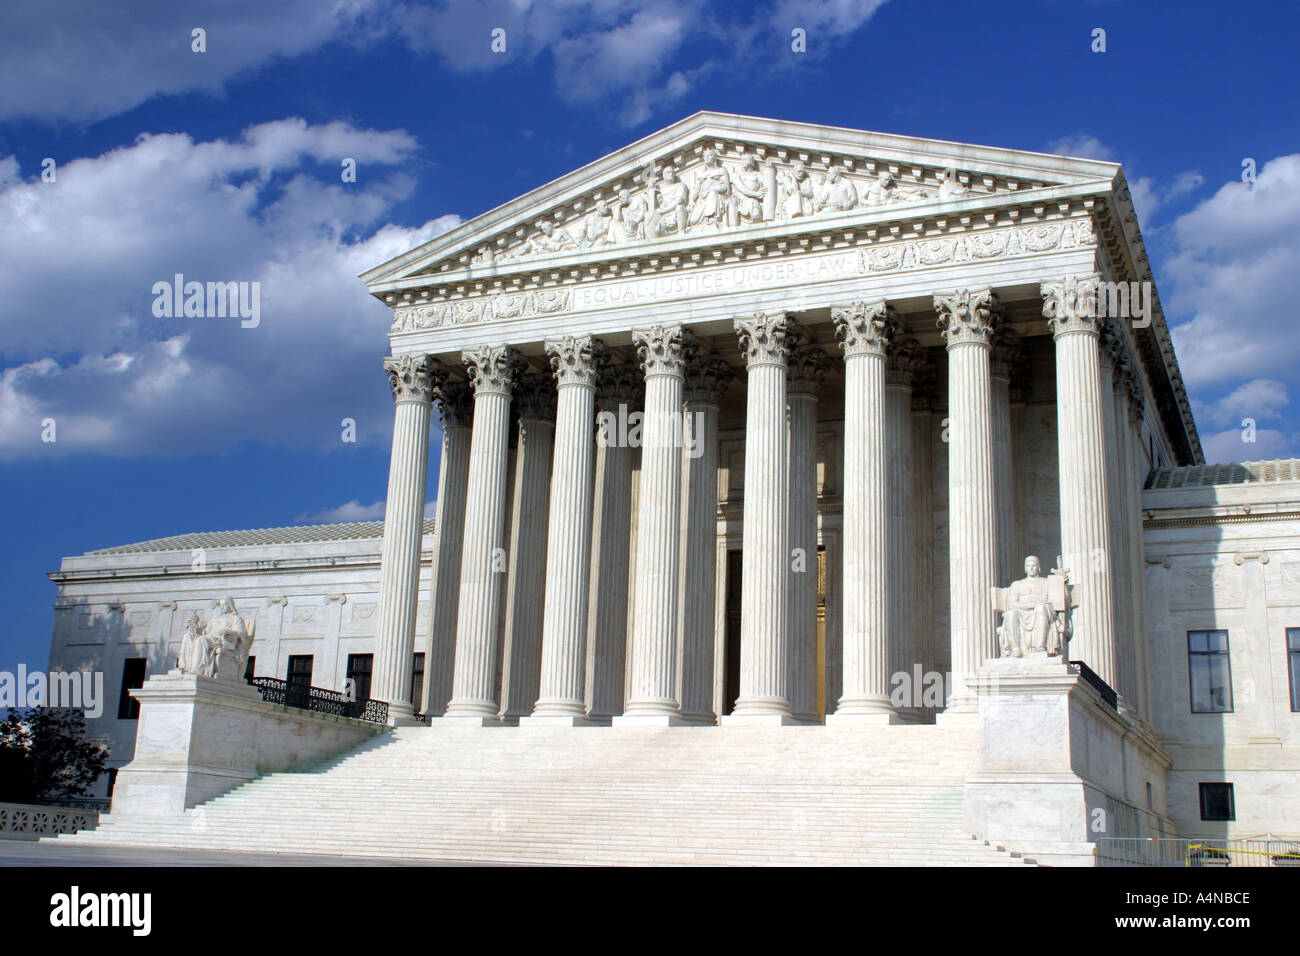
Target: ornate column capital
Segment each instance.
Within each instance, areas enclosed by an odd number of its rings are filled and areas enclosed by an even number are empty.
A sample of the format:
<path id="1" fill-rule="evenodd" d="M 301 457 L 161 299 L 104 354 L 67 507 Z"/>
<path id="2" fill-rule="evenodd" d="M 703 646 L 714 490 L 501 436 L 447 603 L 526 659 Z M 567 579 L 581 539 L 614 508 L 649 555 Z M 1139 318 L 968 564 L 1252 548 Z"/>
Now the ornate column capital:
<path id="1" fill-rule="evenodd" d="M 1001 309 L 996 296 L 990 289 L 971 291 L 962 289 L 948 295 L 936 295 L 933 300 L 935 309 L 938 314 L 938 324 L 948 349 L 963 345 L 989 346 L 994 332 L 1001 320 Z"/>
<path id="2" fill-rule="evenodd" d="M 383 367 L 387 375 L 395 402 L 418 402 L 427 404 L 431 402 L 434 391 L 447 375 L 447 369 L 430 355 L 406 354 L 387 357 L 383 360 Z"/>
<path id="3" fill-rule="evenodd" d="M 657 325 L 646 329 L 633 331 L 632 336 L 645 377 L 667 375 L 677 377 L 684 376 L 686 362 L 694 351 L 693 337 L 682 325 Z"/>
<path id="4" fill-rule="evenodd" d="M 738 317 L 734 320 L 734 328 L 739 340 L 739 346 L 746 359 L 747 367 L 766 365 L 786 366 L 791 346 L 798 340 L 799 331 L 786 312 L 774 312 Z"/>
<path id="5" fill-rule="evenodd" d="M 1100 325 L 1097 307 L 1097 292 L 1102 277 L 1098 274 L 1078 275 L 1066 275 L 1057 281 L 1041 283 L 1042 312 L 1054 337 L 1074 332 L 1098 334 Z"/>
<path id="6" fill-rule="evenodd" d="M 472 426 L 473 403 L 470 383 L 466 380 L 444 381 L 437 386 L 435 394 L 439 404 L 439 412 L 443 428 L 467 428 Z"/>
<path id="7" fill-rule="evenodd" d="M 629 362 L 615 364 L 607 364 L 603 369 L 598 381 L 596 396 L 596 405 L 603 410 L 613 409 L 622 405 L 631 406 L 640 404 L 644 394 L 644 378 L 637 364 Z"/>
<path id="8" fill-rule="evenodd" d="M 539 420 L 551 422 L 555 420 L 557 399 L 555 383 L 549 374 L 533 372 L 525 372 L 515 376 L 512 391 L 512 403 L 517 411 L 519 420 Z"/>
<path id="9" fill-rule="evenodd" d="M 718 405 L 724 391 L 734 376 L 734 368 L 723 358 L 716 355 L 697 355 L 691 357 L 686 366 L 684 390 L 684 404 L 701 404 Z"/>
<path id="10" fill-rule="evenodd" d="M 522 370 L 522 363 L 514 350 L 507 345 L 485 345 L 462 352 L 462 360 L 466 367 L 475 394 L 491 393 L 509 395 L 515 378 Z"/>
<path id="11" fill-rule="evenodd" d="M 901 333 L 891 342 L 886 355 L 886 384 L 894 386 L 910 386 L 917 371 L 924 362 L 924 355 L 917 339 L 909 336 L 903 336 Z"/>
<path id="12" fill-rule="evenodd" d="M 600 376 L 600 371 L 608 361 L 609 351 L 602 341 L 590 335 L 578 336 L 567 336 L 546 341 L 544 346 L 551 363 L 557 385 L 561 387 L 573 385 L 595 388 Z"/>
<path id="13" fill-rule="evenodd" d="M 846 359 L 861 355 L 885 356 L 887 348 L 896 330 L 900 325 L 895 311 L 883 300 L 872 302 L 857 302 L 845 307 L 832 307 L 831 315 L 836 335 Z"/>
<path id="14" fill-rule="evenodd" d="M 787 388 L 789 395 L 810 395 L 815 397 L 830 369 L 831 361 L 830 357 L 821 346 L 814 343 L 808 343 L 791 349 L 787 366 L 788 370 Z"/>

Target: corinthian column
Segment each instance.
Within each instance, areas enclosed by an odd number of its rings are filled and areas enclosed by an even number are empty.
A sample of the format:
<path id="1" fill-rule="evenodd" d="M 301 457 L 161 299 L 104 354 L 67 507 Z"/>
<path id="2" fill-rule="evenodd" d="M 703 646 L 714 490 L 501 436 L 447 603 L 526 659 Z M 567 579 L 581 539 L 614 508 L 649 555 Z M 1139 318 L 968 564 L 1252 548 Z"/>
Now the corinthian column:
<path id="1" fill-rule="evenodd" d="M 488 725 L 498 723 L 495 674 L 501 591 L 497 576 L 507 571 L 502 543 L 507 477 L 506 472 L 510 401 L 516 361 L 513 350 L 506 346 L 481 346 L 461 356 L 470 374 L 474 392 L 474 412 L 468 483 L 469 487 L 462 552 L 461 579 L 452 699 L 442 720 Z"/>
<path id="2" fill-rule="evenodd" d="M 719 356 L 704 355 L 688 361 L 685 380 L 683 481 L 680 604 L 681 663 L 679 681 L 682 717 L 688 723 L 711 724 L 717 720 L 713 710 L 718 495 L 717 490 L 719 401 L 734 374 L 732 367 Z"/>
<path id="3" fill-rule="evenodd" d="M 512 510 L 507 525 L 508 550 L 500 713 L 503 720 L 511 724 L 530 714 L 538 698 L 542 648 L 543 619 L 542 614 L 546 572 L 548 505 L 556 424 L 556 392 L 550 375 L 531 373 L 516 375 L 511 399 L 518 412 Z"/>
<path id="4" fill-rule="evenodd" d="M 788 364 L 788 425 L 789 459 L 788 544 L 791 556 L 790 586 L 788 593 L 788 625 L 787 686 L 792 716 L 801 723 L 819 723 L 816 622 L 818 547 L 816 448 L 816 413 L 817 393 L 829 369 L 829 355 L 815 343 L 792 348 Z"/>
<path id="5" fill-rule="evenodd" d="M 1063 561 L 1080 602 L 1073 615 L 1073 637 L 1069 646 L 1069 658 L 1083 661 L 1114 689 L 1117 685 L 1110 569 L 1109 505 L 1103 411 L 1101 401 L 1096 293 L 1100 277 L 1096 275 L 1066 276 L 1059 282 L 1042 283 L 1043 313 L 1055 338 L 1061 535 Z"/>
<path id="6" fill-rule="evenodd" d="M 429 652 L 426 662 L 421 714 L 439 717 L 445 710 L 451 695 L 464 524 L 471 436 L 471 394 L 468 382 L 444 382 L 437 390 L 443 433 L 435 523 L 436 538 L 431 587 L 431 622 Z"/>
<path id="7" fill-rule="evenodd" d="M 994 614 L 991 599 L 998 549 L 992 452 L 990 360 L 990 340 L 996 325 L 997 300 L 990 290 L 971 292 L 962 289 L 952 295 L 936 296 L 934 302 L 947 348 L 949 361 L 949 459 L 950 587 L 952 694 L 947 703 L 947 713 L 974 712 L 978 699 L 968 682 L 983 661 L 996 655 Z"/>
<path id="8" fill-rule="evenodd" d="M 529 721 L 573 725 L 587 723 L 585 715 L 585 650 L 592 511 L 592 486 L 594 451 L 595 390 L 600 371 L 609 356 L 604 344 L 590 336 L 568 336 L 545 343 L 557 383 L 556 452 L 551 484 L 540 695 Z"/>
<path id="9" fill-rule="evenodd" d="M 747 364 L 747 393 L 743 519 L 744 568 L 741 602 L 740 692 L 732 714 L 724 718 L 724 722 L 760 721 L 792 724 L 787 687 L 788 596 L 790 560 L 788 544 L 788 457 L 786 410 L 788 338 L 797 340 L 798 332 L 785 313 L 769 313 L 736 319 L 735 327 Z"/>
<path id="10" fill-rule="evenodd" d="M 888 518 L 888 562 L 890 570 L 887 609 L 890 683 L 892 687 L 898 675 L 905 675 L 904 687 L 914 687 L 913 666 L 919 659 L 913 631 L 914 597 L 910 590 L 911 575 L 907 573 L 913 554 L 912 528 L 913 494 L 916 478 L 913 469 L 911 442 L 912 375 L 921 361 L 920 346 L 916 339 L 902 336 L 900 326 L 887 353 L 885 391 Z M 907 697 L 902 703 L 895 701 L 905 719 L 916 720 L 920 718 L 920 702 Z"/>
<path id="11" fill-rule="evenodd" d="M 675 685 L 680 544 L 681 410 L 685 365 L 690 353 L 689 334 L 679 325 L 632 332 L 645 376 L 645 409 L 642 434 L 642 460 L 638 505 L 630 696 L 623 716 L 614 718 L 615 725 L 646 723 L 664 725 L 681 723 Z"/>
<path id="12" fill-rule="evenodd" d="M 372 684 L 372 697 L 389 702 L 389 723 L 398 724 L 413 720 L 412 686 L 415 621 L 417 611 L 424 500 L 427 473 L 428 433 L 432 394 L 445 375 L 445 370 L 428 355 L 403 355 L 383 360 L 394 398 L 395 412 L 384 528 L 374 676 Z"/>
<path id="13" fill-rule="evenodd" d="M 1127 346 L 1112 320 L 1101 325 L 1099 341 L 1099 395 L 1102 412 L 1102 431 L 1106 452 L 1106 483 L 1108 491 L 1108 517 L 1110 540 L 1113 549 L 1110 562 L 1116 661 L 1116 686 L 1120 710 L 1133 716 L 1136 697 L 1134 675 L 1135 667 L 1129 603 L 1133 588 L 1126 534 L 1128 530 L 1126 505 L 1127 475 L 1125 464 L 1125 444 L 1119 439 L 1124 415 L 1120 405 L 1127 360 L 1124 354 Z"/>
<path id="14" fill-rule="evenodd" d="M 1011 429 L 1011 405 L 1010 390 L 1013 364 L 1017 363 L 1023 348 L 1019 343 L 1018 337 L 1010 328 L 999 325 L 991 342 L 990 365 L 991 442 L 994 472 L 995 521 L 999 534 L 994 577 L 996 586 L 1005 587 L 1018 577 L 1016 573 L 1018 561 L 1012 551 L 1015 542 L 1013 509 L 1017 505 L 1024 507 L 1024 501 L 1015 502 Z M 1018 555 L 1020 562 L 1026 555 Z"/>
<path id="15" fill-rule="evenodd" d="M 633 447 L 625 438 L 629 417 L 639 404 L 644 383 L 639 368 L 629 363 L 606 368 L 597 390 L 598 420 L 588 616 L 586 698 L 588 719 L 596 723 L 606 723 L 623 711 L 628 612 Z"/>
<path id="16" fill-rule="evenodd" d="M 890 569 L 888 561 L 885 366 L 886 351 L 897 322 L 890 307 L 883 300 L 830 310 L 845 361 L 844 474 L 843 509 L 843 690 L 835 713 L 827 717 L 827 722 L 866 721 L 892 722 L 897 719 L 889 696 L 888 605 Z"/>

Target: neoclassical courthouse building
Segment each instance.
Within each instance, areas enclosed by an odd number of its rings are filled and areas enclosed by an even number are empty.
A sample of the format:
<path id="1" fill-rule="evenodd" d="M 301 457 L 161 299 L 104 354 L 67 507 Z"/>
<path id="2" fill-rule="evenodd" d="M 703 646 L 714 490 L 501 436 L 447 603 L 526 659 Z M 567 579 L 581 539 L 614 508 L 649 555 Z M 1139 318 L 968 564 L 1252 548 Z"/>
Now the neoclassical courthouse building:
<path id="1" fill-rule="evenodd" d="M 103 668 L 113 702 L 93 728 L 111 741 L 113 768 L 130 767 L 146 682 L 175 668 L 186 619 L 231 596 L 253 637 L 247 673 L 384 700 L 392 728 L 309 772 L 240 771 L 202 796 L 254 782 L 180 815 L 164 839 L 193 846 L 272 808 L 256 799 L 273 787 L 284 807 L 364 778 L 400 790 L 408 777 L 450 795 L 429 826 L 456 832 L 426 852 L 487 858 L 564 859 L 651 860 L 705 833 L 690 859 L 773 859 L 971 861 L 952 833 L 1061 863 L 1083 858 L 1095 839 L 1154 836 L 1300 837 L 1300 462 L 1206 466 L 1124 175 L 1114 163 L 707 112 L 694 115 L 488 212 L 360 277 L 393 314 L 386 372 L 395 406 L 385 521 L 181 535 L 65 557 L 59 570 L 51 668 Z M 604 809 L 579 828 L 548 812 L 594 787 Z M 102 838 L 147 839 L 116 803 Z M 707 820 L 717 806 L 749 826 L 748 842 Z M 652 808 L 667 801 L 694 825 L 677 834 Z M 435 491 L 426 477 L 431 435 L 441 443 Z M 596 832 L 586 857 L 558 851 Z M 857 825 L 866 828 L 848 849 L 834 842 Z M 524 833 L 493 857 L 492 838 Z M 147 781 L 137 752 L 136 799 Z"/>

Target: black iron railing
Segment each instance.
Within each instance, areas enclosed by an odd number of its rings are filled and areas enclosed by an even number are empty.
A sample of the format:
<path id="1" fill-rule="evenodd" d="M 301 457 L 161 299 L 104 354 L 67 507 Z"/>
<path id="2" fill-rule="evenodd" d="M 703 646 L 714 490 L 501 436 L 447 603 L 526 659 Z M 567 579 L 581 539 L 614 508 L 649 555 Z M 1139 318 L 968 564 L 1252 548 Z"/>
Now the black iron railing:
<path id="1" fill-rule="evenodd" d="M 376 700 L 351 700 L 343 693 L 272 678 L 255 677 L 248 682 L 257 688 L 264 701 L 321 713 L 387 724 L 388 719 L 388 703 Z"/>
<path id="2" fill-rule="evenodd" d="M 1118 709 L 1118 700 L 1116 691 L 1082 661 L 1070 661 L 1069 663 L 1078 669 L 1079 674 L 1082 679 L 1096 690 L 1104 702 L 1113 709 Z"/>

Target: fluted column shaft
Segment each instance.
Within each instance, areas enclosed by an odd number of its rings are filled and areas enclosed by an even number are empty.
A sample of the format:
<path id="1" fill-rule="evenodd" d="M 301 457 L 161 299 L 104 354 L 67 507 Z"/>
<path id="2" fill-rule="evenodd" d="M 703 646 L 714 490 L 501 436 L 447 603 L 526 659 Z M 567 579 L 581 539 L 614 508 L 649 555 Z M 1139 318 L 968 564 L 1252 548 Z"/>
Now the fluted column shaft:
<path id="1" fill-rule="evenodd" d="M 1132 578 L 1133 633 L 1139 713 L 1150 723 L 1153 719 L 1150 682 L 1150 648 L 1148 637 L 1145 552 L 1142 534 L 1141 491 L 1146 478 L 1145 459 L 1140 427 L 1144 411 L 1144 402 L 1139 369 L 1135 361 L 1131 366 L 1126 381 L 1125 426 L 1123 430 L 1128 451 L 1126 479 L 1130 493 L 1125 520 L 1132 529 L 1129 542 L 1130 563 Z"/>
<path id="2" fill-rule="evenodd" d="M 913 511 L 910 566 L 913 637 L 911 642 L 917 657 L 913 669 L 919 664 L 923 675 L 937 669 L 933 604 L 933 441 L 934 435 L 933 408 L 935 400 L 935 369 L 927 360 L 913 375 L 911 416 L 912 494 Z M 942 704 L 943 700 L 927 700 L 914 701 L 914 706 L 931 709 Z"/>
<path id="3" fill-rule="evenodd" d="M 1099 398 L 1101 407 L 1103 444 L 1106 451 L 1106 475 L 1109 539 L 1113 548 L 1109 562 L 1114 622 L 1116 685 L 1122 709 L 1131 712 L 1135 704 L 1136 691 L 1134 677 L 1136 663 L 1134 658 L 1129 603 L 1131 591 L 1125 523 L 1127 490 L 1126 486 L 1125 451 L 1120 440 L 1120 411 L 1117 407 L 1123 372 L 1122 341 L 1117 330 L 1102 325 L 1098 342 L 1099 368 Z"/>
<path id="4" fill-rule="evenodd" d="M 887 608 L 888 622 L 889 676 L 891 692 L 896 688 L 901 675 L 904 688 L 912 688 L 913 665 L 918 659 L 914 638 L 913 616 L 916 611 L 910 587 L 911 577 L 906 571 L 912 559 L 913 492 L 915 483 L 911 451 L 911 375 L 918 358 L 919 347 L 914 339 L 904 338 L 899 334 L 892 343 L 886 361 L 886 385 L 885 389 L 888 520 L 888 558 L 890 570 Z M 909 693 L 902 702 L 895 700 L 895 705 L 904 709 L 909 720 L 917 717 L 919 704 Z"/>
<path id="5" fill-rule="evenodd" d="M 996 655 L 995 616 L 990 598 L 999 548 L 995 509 L 991 414 L 990 337 L 996 325 L 996 300 L 990 291 L 970 292 L 963 290 L 949 296 L 935 296 L 935 305 L 946 340 L 949 363 L 949 477 L 951 658 L 953 691 L 945 709 L 951 713 L 975 711 L 978 701 L 968 682 L 983 661 Z"/>
<path id="6" fill-rule="evenodd" d="M 787 685 L 792 716 L 802 723 L 819 723 L 822 716 L 818 707 L 817 594 L 818 542 L 816 434 L 817 392 L 828 370 L 829 357 L 819 345 L 796 346 L 790 353 L 788 376 L 788 401 L 789 485 L 788 528 L 791 568 L 788 607 L 788 632 Z"/>
<path id="7" fill-rule="evenodd" d="M 994 576 L 995 586 L 1005 587 L 1019 576 L 1015 573 L 1016 561 L 1011 551 L 1014 545 L 1013 526 L 1013 488 L 1011 447 L 1010 370 L 1007 362 L 995 349 L 991 355 L 990 380 L 990 425 L 995 503 L 995 521 L 999 534 Z"/>
<path id="8" fill-rule="evenodd" d="M 569 723 L 585 722 L 585 678 L 588 586 L 590 563 L 594 453 L 595 386 L 607 353 L 602 343 L 590 336 L 568 337 L 546 342 L 557 384 L 556 449 L 551 485 L 540 695 L 533 713 L 533 719 Z"/>
<path id="9" fill-rule="evenodd" d="M 465 512 L 471 437 L 469 385 L 465 382 L 444 384 L 438 391 L 443 434 L 435 519 L 435 552 L 432 570 L 429 652 L 426 660 L 421 713 L 432 716 L 441 716 L 451 697 Z"/>
<path id="10" fill-rule="evenodd" d="M 507 479 L 507 452 L 514 354 L 505 346 L 483 347 L 462 355 L 471 373 L 474 390 L 474 406 L 465 525 L 463 543 L 453 693 L 444 720 L 459 718 L 487 723 L 497 722 L 496 663 L 501 591 L 497 574 L 506 572 L 502 543 Z"/>
<path id="11" fill-rule="evenodd" d="M 1068 276 L 1059 283 L 1043 283 L 1044 311 L 1055 338 L 1062 557 L 1079 603 L 1073 614 L 1073 636 L 1069 646 L 1069 658 L 1083 661 L 1114 689 L 1118 684 L 1111 585 L 1107 454 L 1104 439 L 1104 418 L 1100 392 L 1099 333 L 1096 305 L 1097 276 Z"/>
<path id="12" fill-rule="evenodd" d="M 845 358 L 844 468 L 843 511 L 843 661 L 842 694 L 830 722 L 883 716 L 891 720 L 895 711 L 889 697 L 888 610 L 890 568 L 889 563 L 885 391 L 885 353 L 897 321 L 885 302 L 859 303 L 844 309 L 832 308 L 832 316 Z"/>
<path id="13" fill-rule="evenodd" d="M 389 722 L 399 723 L 413 719 L 412 686 L 415 623 L 418 604 L 419 572 L 427 468 L 429 420 L 433 390 L 445 373 L 428 355 L 405 355 L 386 359 L 384 364 L 394 396 L 395 410 L 382 551 L 375 668 L 371 688 L 373 698 L 389 702 Z"/>
<path id="14" fill-rule="evenodd" d="M 786 404 L 789 320 L 782 312 L 735 320 L 735 325 L 747 363 L 747 392 L 743 521 L 744 568 L 741 603 L 740 692 L 730 719 L 790 719 L 787 685 L 787 603 L 790 578 L 787 517 L 788 479 Z"/>
<path id="15" fill-rule="evenodd" d="M 681 437 L 681 411 L 687 334 L 680 325 L 633 332 L 645 375 L 645 408 L 642 433 L 642 458 L 638 507 L 631 671 L 631 684 L 625 712 L 616 722 L 629 723 L 643 722 L 670 723 L 681 721 L 676 693 L 676 671 L 680 537 Z"/>

